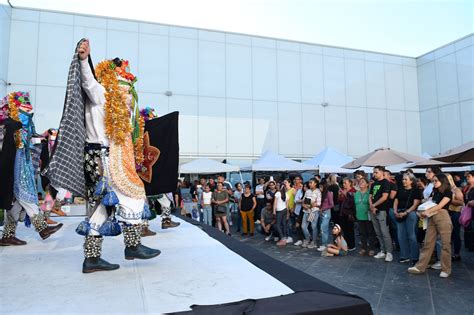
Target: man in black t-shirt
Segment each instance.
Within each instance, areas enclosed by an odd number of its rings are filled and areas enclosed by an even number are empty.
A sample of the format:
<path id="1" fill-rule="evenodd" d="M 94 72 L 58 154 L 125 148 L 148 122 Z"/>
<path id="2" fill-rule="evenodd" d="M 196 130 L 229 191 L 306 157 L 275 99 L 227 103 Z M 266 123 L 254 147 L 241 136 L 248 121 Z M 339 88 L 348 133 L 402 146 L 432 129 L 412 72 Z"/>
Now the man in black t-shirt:
<path id="1" fill-rule="evenodd" d="M 397 194 L 398 189 L 397 184 L 394 177 L 392 175 L 391 171 L 390 171 L 386 169 L 384 172 L 384 177 L 388 182 L 390 187 L 390 191 L 388 201 L 387 199 L 389 212 L 388 213 L 389 229 L 392 239 L 395 243 L 396 247 L 399 248 L 398 238 L 397 233 L 397 227 L 393 206 L 394 201 Z"/>
<path id="2" fill-rule="evenodd" d="M 372 221 L 377 237 L 381 246 L 381 251 L 373 258 L 380 259 L 385 258 L 385 261 L 390 262 L 393 260 L 392 251 L 393 250 L 392 241 L 387 224 L 387 212 L 390 208 L 389 196 L 391 190 L 391 186 L 388 181 L 384 177 L 385 168 L 382 166 L 376 166 L 373 170 L 375 180 L 371 187 L 370 192 L 369 201 Z"/>

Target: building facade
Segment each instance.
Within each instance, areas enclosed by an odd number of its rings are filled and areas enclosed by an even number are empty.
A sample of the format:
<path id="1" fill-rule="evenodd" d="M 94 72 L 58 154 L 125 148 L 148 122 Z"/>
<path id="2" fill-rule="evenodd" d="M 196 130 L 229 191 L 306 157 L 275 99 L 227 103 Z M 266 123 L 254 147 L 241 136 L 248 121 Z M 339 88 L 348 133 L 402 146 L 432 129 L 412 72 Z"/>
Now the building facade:
<path id="1" fill-rule="evenodd" d="M 83 37 L 90 38 L 94 63 L 119 56 L 130 61 L 132 72 L 138 76 L 137 88 L 140 107 L 151 106 L 161 115 L 174 111 L 180 111 L 180 152 L 183 160 L 199 157 L 219 158 L 241 163 L 257 158 L 267 149 L 295 159 L 311 158 L 327 145 L 356 157 L 378 147 L 388 147 L 419 155 L 423 152 L 434 154 L 473 138 L 473 79 L 473 35 L 419 58 L 415 58 L 246 35 L 102 17 L 58 13 L 38 10 L 17 9 L 1 6 L 1 92 L 20 90 L 30 91 L 35 110 L 35 122 L 38 132 L 58 126 L 62 111 L 68 69 L 76 43 Z"/>

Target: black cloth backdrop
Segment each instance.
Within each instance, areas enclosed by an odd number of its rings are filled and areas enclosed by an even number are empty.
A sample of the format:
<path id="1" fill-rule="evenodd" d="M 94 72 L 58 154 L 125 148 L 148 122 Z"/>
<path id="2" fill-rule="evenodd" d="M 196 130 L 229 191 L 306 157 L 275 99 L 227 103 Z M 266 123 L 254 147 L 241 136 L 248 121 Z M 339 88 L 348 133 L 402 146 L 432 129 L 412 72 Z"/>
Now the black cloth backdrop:
<path id="1" fill-rule="evenodd" d="M 249 299 L 214 305 L 190 305 L 191 311 L 177 312 L 168 314 L 201 314 L 206 315 L 237 314 L 290 314 L 355 315 L 373 315 L 370 304 L 362 298 L 344 291 L 277 260 L 234 238 L 229 237 L 215 228 L 201 223 L 189 218 L 175 214 L 183 220 L 200 228 L 211 237 L 218 241 L 228 248 L 285 285 L 296 293 L 260 299 Z"/>
<path id="2" fill-rule="evenodd" d="M 2 148 L 0 152 L 0 209 L 5 209 L 9 210 L 11 207 L 13 199 L 14 173 L 14 166 L 16 151 L 16 147 L 14 133 L 22 127 L 22 124 L 8 117 L 2 124 L 4 125 L 5 131 Z"/>
<path id="3" fill-rule="evenodd" d="M 150 183 L 144 182 L 147 196 L 157 195 L 163 193 L 174 192 L 177 186 L 179 153 L 178 126 L 179 112 L 173 112 L 161 117 L 146 121 L 145 126 L 145 131 L 149 133 L 150 141 L 150 145 L 157 147 L 160 151 L 160 155 L 158 160 L 154 165 L 152 178 Z"/>

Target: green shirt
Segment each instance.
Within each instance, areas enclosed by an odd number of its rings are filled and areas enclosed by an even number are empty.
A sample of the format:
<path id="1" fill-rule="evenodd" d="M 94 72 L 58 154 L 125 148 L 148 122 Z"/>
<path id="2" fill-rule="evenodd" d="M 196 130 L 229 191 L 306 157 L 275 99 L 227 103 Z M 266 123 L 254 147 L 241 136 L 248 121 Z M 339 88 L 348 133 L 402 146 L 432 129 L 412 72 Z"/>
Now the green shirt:
<path id="1" fill-rule="evenodd" d="M 357 191 L 354 196 L 355 205 L 356 209 L 356 216 L 357 220 L 366 221 L 369 219 L 368 216 L 368 212 L 370 207 L 369 204 L 369 196 L 370 192 L 368 190 L 364 193 L 359 192 L 361 191 Z"/>

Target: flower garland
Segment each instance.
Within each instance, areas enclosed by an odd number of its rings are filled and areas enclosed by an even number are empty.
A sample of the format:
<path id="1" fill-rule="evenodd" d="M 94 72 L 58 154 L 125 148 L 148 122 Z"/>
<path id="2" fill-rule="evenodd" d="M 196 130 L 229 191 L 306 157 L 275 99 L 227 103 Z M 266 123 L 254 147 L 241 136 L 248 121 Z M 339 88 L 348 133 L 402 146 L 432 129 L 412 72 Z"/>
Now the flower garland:
<path id="1" fill-rule="evenodd" d="M 115 69 L 117 68 L 114 63 L 106 59 L 98 64 L 95 70 L 99 82 L 105 89 L 105 94 L 106 102 L 104 107 L 105 111 L 105 131 L 108 138 L 110 140 L 117 144 L 123 144 L 126 138 L 131 132 L 131 127 L 129 115 L 129 111 L 122 93 L 119 87 L 119 81 L 116 75 Z"/>
<path id="2" fill-rule="evenodd" d="M 134 145 L 135 159 L 135 161 L 136 165 L 140 165 L 143 163 L 144 159 L 144 134 L 145 120 L 141 115 L 138 119 L 139 127 L 139 135 Z"/>
<path id="3" fill-rule="evenodd" d="M 17 97 L 19 93 L 21 94 L 21 92 L 20 92 L 13 92 L 8 95 L 8 106 L 9 114 L 10 118 L 16 121 L 20 122 L 19 113 L 19 109 L 17 108 L 21 105 L 20 101 L 15 97 Z M 21 133 L 21 129 L 15 132 L 15 138 L 16 148 L 18 149 L 23 147 L 23 145 Z"/>

